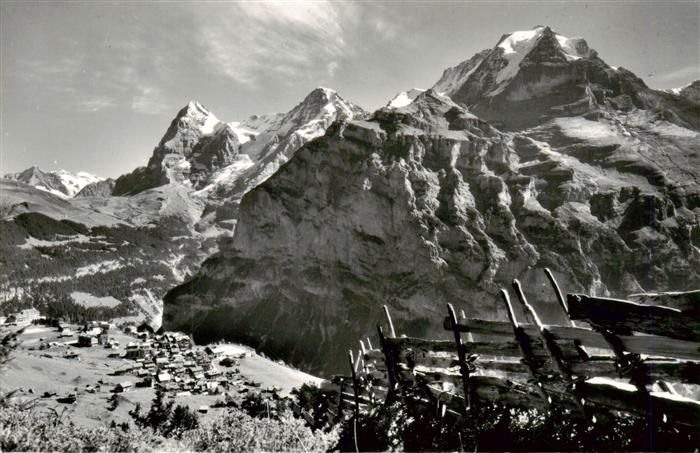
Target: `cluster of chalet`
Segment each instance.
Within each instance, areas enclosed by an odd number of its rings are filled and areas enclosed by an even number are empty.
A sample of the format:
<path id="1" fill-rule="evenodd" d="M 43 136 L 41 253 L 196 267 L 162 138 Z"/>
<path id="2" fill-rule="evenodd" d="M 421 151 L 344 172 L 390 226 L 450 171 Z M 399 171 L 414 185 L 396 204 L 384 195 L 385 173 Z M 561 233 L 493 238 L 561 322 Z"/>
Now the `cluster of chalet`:
<path id="1" fill-rule="evenodd" d="M 16 313 L 12 313 L 5 317 L 0 317 L 0 325 L 11 326 L 25 327 L 40 320 L 44 319 L 44 318 L 37 309 L 33 308 L 22 310 Z"/>
<path id="2" fill-rule="evenodd" d="M 45 342 L 41 339 L 42 343 L 39 349 L 47 349 L 56 346 L 71 346 L 84 348 L 86 347 L 101 346 L 107 348 L 115 348 L 119 346 L 119 342 L 110 337 L 110 331 L 116 330 L 116 326 L 112 323 L 104 321 L 92 321 L 85 324 L 82 328 L 76 329 L 61 319 L 50 318 L 39 322 L 59 329 L 58 341 L 51 341 Z M 63 358 L 75 358 L 79 359 L 80 355 L 77 351 L 67 350 Z"/>
<path id="3" fill-rule="evenodd" d="M 215 366 L 215 359 L 222 358 L 222 351 L 211 347 L 203 349 L 195 347 L 190 336 L 177 332 L 166 332 L 162 334 L 153 334 L 147 331 L 142 331 L 137 334 L 139 341 L 128 343 L 120 357 L 132 362 L 114 371 L 116 375 L 132 375 L 139 379 L 135 383 L 124 381 L 118 384 L 115 390 L 119 392 L 127 391 L 134 387 L 146 387 L 157 386 L 178 396 L 193 394 L 218 394 L 228 389 L 236 372 L 232 369 L 223 369 Z M 238 364 L 234 357 L 220 362 L 230 367 Z"/>
<path id="4" fill-rule="evenodd" d="M 109 331 L 115 327 L 115 325 L 103 321 L 99 322 L 93 321 L 84 326 L 78 337 L 78 341 L 77 345 L 81 347 L 89 347 L 98 345 L 110 348 L 118 346 L 118 342 L 110 339 Z M 70 328 L 64 327 L 61 331 L 61 335 L 62 337 L 71 335 Z"/>

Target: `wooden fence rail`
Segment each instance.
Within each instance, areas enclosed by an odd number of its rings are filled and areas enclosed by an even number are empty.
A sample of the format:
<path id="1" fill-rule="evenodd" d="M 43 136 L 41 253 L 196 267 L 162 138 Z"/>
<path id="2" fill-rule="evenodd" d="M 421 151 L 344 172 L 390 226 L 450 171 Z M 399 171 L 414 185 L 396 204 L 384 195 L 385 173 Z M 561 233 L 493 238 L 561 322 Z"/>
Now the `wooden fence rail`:
<path id="1" fill-rule="evenodd" d="M 644 303 L 574 294 L 563 295 L 552 273 L 547 268 L 546 275 L 552 286 L 556 302 L 569 321 L 563 326 L 543 323 L 535 307 L 529 303 L 519 282 L 513 281 L 514 300 L 506 289 L 500 292 L 510 320 L 500 321 L 467 318 L 448 303 L 443 328 L 452 333 L 453 340 L 437 340 L 397 336 L 388 308 L 384 307 L 387 328 L 377 325 L 378 346 L 374 348 L 369 338 L 361 341 L 358 351 L 349 351 L 350 376 L 338 376 L 322 388 L 338 395 L 337 416 L 342 416 L 344 407 L 356 414 L 376 403 L 393 401 L 408 388 L 420 389 L 425 404 L 435 404 L 455 413 L 464 413 L 474 401 L 494 402 L 515 407 L 546 409 L 555 405 L 591 423 L 609 416 L 610 412 L 624 412 L 660 423 L 700 426 L 700 402 L 674 392 L 674 384 L 700 385 L 700 292 L 641 295 L 633 296 Z M 524 323 L 516 319 L 515 299 L 528 320 Z M 658 301 L 669 302 L 674 306 L 654 305 Z"/>

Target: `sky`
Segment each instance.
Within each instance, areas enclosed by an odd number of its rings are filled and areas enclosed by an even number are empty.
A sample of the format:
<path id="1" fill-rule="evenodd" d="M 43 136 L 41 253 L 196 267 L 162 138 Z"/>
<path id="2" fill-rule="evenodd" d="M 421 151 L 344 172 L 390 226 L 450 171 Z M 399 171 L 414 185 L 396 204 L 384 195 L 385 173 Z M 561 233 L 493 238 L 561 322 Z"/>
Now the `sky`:
<path id="1" fill-rule="evenodd" d="M 0 174 L 20 171 L 34 164 L 47 170 L 85 171 L 105 177 L 116 177 L 146 163 L 176 112 L 194 98 L 225 122 L 239 120 L 254 114 L 288 111 L 318 85 L 336 89 L 341 96 L 371 111 L 382 106 L 400 90 L 431 87 L 446 69 L 497 43 L 503 34 L 545 24 L 566 37 L 583 36 L 607 63 L 629 69 L 655 89 L 680 87 L 700 77 L 700 2 L 561 2 L 557 1 L 481 2 L 432 1 L 388 2 L 237 2 L 133 1 L 111 2 L 1 0 L 0 5 Z"/>

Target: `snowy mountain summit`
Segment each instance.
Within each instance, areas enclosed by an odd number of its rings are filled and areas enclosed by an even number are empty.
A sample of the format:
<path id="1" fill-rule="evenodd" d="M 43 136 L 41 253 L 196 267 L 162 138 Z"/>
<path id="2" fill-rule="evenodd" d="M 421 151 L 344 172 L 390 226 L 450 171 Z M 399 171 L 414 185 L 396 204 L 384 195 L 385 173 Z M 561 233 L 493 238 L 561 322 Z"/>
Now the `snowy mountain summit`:
<path id="1" fill-rule="evenodd" d="M 53 194 L 65 199 L 74 197 L 78 193 L 87 185 L 102 181 L 105 179 L 86 172 L 79 172 L 75 174 L 65 170 L 59 170 L 46 172 L 35 166 L 33 166 L 23 171 L 12 174 L 7 174 L 2 177 L 23 183 Z"/>
<path id="2" fill-rule="evenodd" d="M 386 107 L 391 108 L 399 108 L 404 107 L 408 105 L 414 101 L 420 94 L 427 90 L 416 88 L 412 88 L 411 90 L 405 91 L 400 92 L 396 95 L 387 103 Z"/>
<path id="3" fill-rule="evenodd" d="M 508 82 L 515 78 L 521 70 L 531 65 L 552 64 L 560 64 L 581 59 L 588 59 L 597 57 L 596 51 L 589 48 L 584 38 L 568 38 L 555 32 L 550 27 L 538 26 L 530 30 L 518 31 L 503 35 L 494 48 L 482 51 L 470 59 L 446 70 L 441 78 L 433 87 L 437 91 L 452 96 L 457 94 L 466 84 L 473 85 L 479 80 L 478 96 L 494 96 L 500 93 L 508 86 Z"/>
<path id="4" fill-rule="evenodd" d="M 595 51 L 590 49 L 583 38 L 568 38 L 561 35 L 544 26 L 537 26 L 531 30 L 514 32 L 503 36 L 495 48 L 502 51 L 502 57 L 505 61 L 505 66 L 497 72 L 496 77 L 497 87 L 489 95 L 493 96 L 506 86 L 501 83 L 511 79 L 516 76 L 523 62 L 531 53 L 536 52 L 532 60 L 536 60 L 536 63 L 551 62 L 561 62 L 562 57 L 567 61 L 573 61 L 582 58 L 589 58 L 597 55 Z"/>
<path id="5" fill-rule="evenodd" d="M 503 36 L 493 48 L 482 51 L 456 66 L 446 70 L 433 89 L 450 97 L 457 102 L 469 106 L 472 112 L 500 128 L 510 130 L 537 125 L 559 116 L 587 114 L 599 111 L 604 107 L 649 109 L 663 108 L 666 116 L 685 126 L 696 127 L 695 118 L 680 99 L 648 88 L 641 79 L 625 69 L 611 66 L 604 62 L 583 38 L 568 38 L 545 26 L 538 26 L 530 30 L 513 32 Z"/>

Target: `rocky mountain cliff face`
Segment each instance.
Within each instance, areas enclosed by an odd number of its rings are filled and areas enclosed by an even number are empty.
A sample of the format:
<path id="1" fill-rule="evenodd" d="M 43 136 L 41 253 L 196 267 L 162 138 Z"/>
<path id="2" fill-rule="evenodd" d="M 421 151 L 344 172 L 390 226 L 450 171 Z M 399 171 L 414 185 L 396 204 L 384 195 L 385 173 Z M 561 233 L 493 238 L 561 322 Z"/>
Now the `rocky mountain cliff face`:
<path id="1" fill-rule="evenodd" d="M 697 106 L 679 96 L 649 90 L 634 74 L 608 66 L 580 39 L 568 40 L 542 26 L 503 37 L 497 46 L 448 71 L 436 86 L 403 106 L 380 109 L 367 120 L 337 121 L 323 137 L 306 144 L 277 172 L 242 198 L 236 235 L 205 263 L 196 277 L 171 291 L 165 298 L 164 326 L 193 332 L 200 342 L 226 338 L 248 342 L 310 371 L 328 374 L 346 369 L 346 351 L 361 337 L 374 333 L 383 304 L 389 304 L 400 332 L 415 335 L 446 335 L 440 323 L 448 301 L 475 317 L 496 318 L 505 316 L 497 291 L 520 278 L 530 299 L 546 308 L 553 302 L 541 268 L 551 267 L 565 290 L 620 295 L 652 289 L 688 289 L 700 286 L 700 138 Z"/>
<path id="2" fill-rule="evenodd" d="M 238 143 L 235 136 L 229 132 L 229 128 L 218 120 L 214 115 L 196 101 L 192 101 L 179 111 L 154 151 L 146 167 L 140 167 L 133 172 L 118 178 L 113 191 L 113 195 L 125 195 L 138 193 L 147 189 L 171 183 L 193 183 L 189 178 L 191 169 L 214 171 L 220 163 L 223 166 L 230 164 L 236 153 Z M 221 148 L 219 153 L 202 153 L 202 148 L 215 141 Z M 195 182 L 199 179 L 194 177 Z"/>

